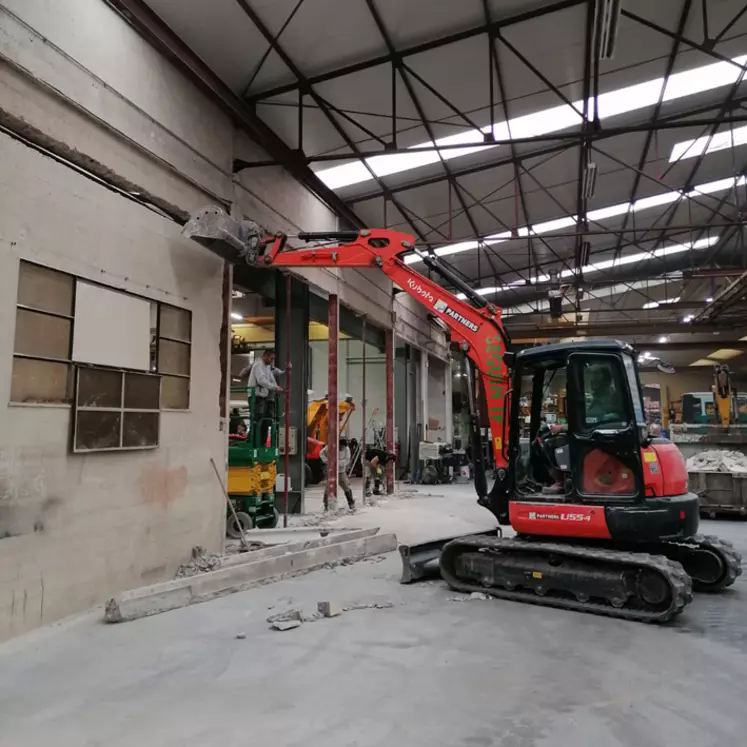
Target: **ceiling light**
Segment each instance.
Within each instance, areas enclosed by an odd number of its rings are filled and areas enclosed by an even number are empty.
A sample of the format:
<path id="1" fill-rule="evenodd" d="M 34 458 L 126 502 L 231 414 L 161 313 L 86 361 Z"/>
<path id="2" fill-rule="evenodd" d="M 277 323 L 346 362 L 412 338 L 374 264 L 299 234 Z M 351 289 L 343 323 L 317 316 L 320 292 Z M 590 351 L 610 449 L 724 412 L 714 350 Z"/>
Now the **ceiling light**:
<path id="1" fill-rule="evenodd" d="M 666 336 L 660 336 L 658 341 L 660 344 L 664 344 L 668 342 L 668 337 Z"/>
<path id="2" fill-rule="evenodd" d="M 713 297 L 710 296 L 705 299 L 705 303 L 712 303 L 713 301 Z"/>
<path id="3" fill-rule="evenodd" d="M 684 160 L 705 154 L 709 154 L 730 148 L 747 144 L 747 126 L 724 131 L 715 134 L 711 137 L 707 136 L 681 142 L 674 145 L 670 155 L 669 162 Z"/>
<path id="4" fill-rule="evenodd" d="M 598 53 L 599 59 L 613 59 L 615 47 L 618 32 L 621 9 L 621 0 L 602 0 L 596 3 L 595 12 L 595 20 L 596 34 L 599 40 L 598 45 Z"/>
<path id="5" fill-rule="evenodd" d="M 709 358 L 714 359 L 720 361 L 729 360 L 738 356 L 742 354 L 743 351 L 735 349 L 724 348 L 715 351 L 709 355 Z"/>
<path id="6" fill-rule="evenodd" d="M 659 308 L 660 305 L 665 304 L 669 304 L 676 303 L 680 301 L 680 297 L 673 297 L 675 298 L 664 299 L 660 301 L 652 301 L 645 304 L 641 307 L 645 310 Z"/>
<path id="7" fill-rule="evenodd" d="M 374 176 L 381 177 L 464 156 L 498 146 L 485 145 L 484 133 L 492 131 L 497 140 L 506 140 L 510 138 L 529 138 L 564 130 L 582 124 L 583 99 L 570 106 L 566 104 L 519 117 L 476 130 L 469 131 L 412 146 L 407 153 L 376 156 L 366 159 L 365 163 L 359 160 L 317 171 L 316 175 L 332 190 L 372 180 Z M 600 120 L 643 109 L 657 104 L 660 98 L 665 102 L 731 85 L 739 79 L 739 67 L 747 62 L 747 56 L 740 56 L 729 62 L 718 62 L 671 75 L 668 79 L 658 78 L 598 95 L 596 113 L 593 98 L 588 100 L 588 119 L 592 120 L 597 112 Z M 447 145 L 465 145 L 447 150 L 422 150 Z"/>
<path id="8" fill-rule="evenodd" d="M 682 197 L 681 192 L 675 191 L 636 201 L 632 209 L 630 203 L 623 203 L 588 212 L 587 217 L 589 221 L 597 222 L 607 218 L 623 215 L 631 209 L 636 212 L 676 201 Z M 486 236 L 482 241 L 466 241 L 439 247 L 434 251 L 437 256 L 446 256 L 476 249 L 481 245 L 486 246 L 496 245 L 513 238 L 510 230 Z M 686 195 L 690 198 L 734 188 L 745 184 L 747 179 L 743 176 L 738 178 L 731 177 L 699 185 Z M 576 216 L 566 216 L 566 217 L 540 223 L 530 227 L 520 227 L 517 232 L 520 237 L 560 230 L 563 228 L 575 226 Z M 412 253 L 404 256 L 405 264 L 412 264 L 422 260 L 417 254 Z M 656 250 L 655 256 L 661 256 L 676 250 L 669 248 Z M 715 238 L 701 239 L 710 246 L 715 242 Z M 687 248 L 700 248 L 693 244 L 676 245 Z M 624 264 L 631 260 L 621 257 L 618 261 Z M 636 255 L 639 256 L 648 256 L 648 254 Z"/>
<path id="9" fill-rule="evenodd" d="M 683 323 L 691 323 L 694 317 L 693 315 L 688 315 L 682 318 Z"/>
<path id="10" fill-rule="evenodd" d="M 234 312 L 232 313 L 231 314 L 231 318 L 238 321 L 243 321 L 244 317 L 240 314 Z"/>

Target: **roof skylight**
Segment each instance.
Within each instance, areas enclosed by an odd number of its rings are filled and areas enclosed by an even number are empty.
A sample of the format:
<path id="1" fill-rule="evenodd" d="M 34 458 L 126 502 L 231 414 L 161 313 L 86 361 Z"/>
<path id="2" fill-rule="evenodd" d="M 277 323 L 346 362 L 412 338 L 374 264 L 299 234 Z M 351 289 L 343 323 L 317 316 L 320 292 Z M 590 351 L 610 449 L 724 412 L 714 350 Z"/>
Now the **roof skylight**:
<path id="1" fill-rule="evenodd" d="M 483 134 L 491 130 L 491 124 L 478 131 L 473 130 L 418 144 L 410 148 L 411 153 L 383 155 L 370 158 L 364 163 L 359 160 L 317 171 L 317 175 L 330 189 L 338 189 L 373 179 L 369 169 L 377 176 L 382 177 L 439 162 L 440 158 L 449 160 L 498 146 L 484 144 Z M 492 125 L 495 138 L 502 141 L 511 138 L 535 137 L 561 131 L 582 124 L 583 99 L 570 106 L 565 104 Z M 663 98 L 666 102 L 733 84 L 739 79 L 740 71 L 736 66 L 727 62 L 718 62 L 671 75 L 666 82 Z M 665 78 L 658 78 L 602 94 L 598 98 L 599 119 L 604 120 L 657 104 Z M 422 149 L 448 145 L 453 146 L 462 144 L 466 147 L 438 151 Z M 738 65 L 745 65 L 747 59 L 747 54 L 731 60 Z M 589 118 L 593 117 L 594 98 L 589 100 Z"/>

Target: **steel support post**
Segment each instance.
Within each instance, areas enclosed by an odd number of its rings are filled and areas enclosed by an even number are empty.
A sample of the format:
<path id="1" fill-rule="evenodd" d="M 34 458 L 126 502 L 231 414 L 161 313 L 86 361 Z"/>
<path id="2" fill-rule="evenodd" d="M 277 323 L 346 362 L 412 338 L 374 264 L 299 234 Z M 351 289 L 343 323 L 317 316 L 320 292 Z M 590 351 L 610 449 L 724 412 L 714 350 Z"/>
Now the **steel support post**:
<path id="1" fill-rule="evenodd" d="M 338 448 L 339 442 L 338 373 L 339 335 L 339 297 L 333 294 L 329 296 L 328 305 L 328 422 L 327 454 L 328 458 L 327 490 L 329 510 L 335 510 L 337 505 Z"/>
<path id="2" fill-rule="evenodd" d="M 361 343 L 362 347 L 362 392 L 361 397 L 362 419 L 361 440 L 360 445 L 361 473 L 362 477 L 361 500 L 363 506 L 366 502 L 366 479 L 367 471 L 366 448 L 367 414 L 366 387 L 366 320 L 363 316 L 362 321 Z"/>
<path id="3" fill-rule="evenodd" d="M 280 421 L 281 425 L 289 424 L 289 436 L 290 453 L 287 461 L 289 478 L 288 513 L 304 513 L 303 501 L 305 473 L 307 394 L 306 382 L 308 373 L 309 290 L 306 284 L 294 278 L 289 279 L 281 273 L 276 273 L 275 282 L 276 333 L 275 342 L 277 364 L 280 368 L 290 362 L 294 384 L 286 400 L 288 418 Z M 276 497 L 276 507 L 280 513 L 284 512 L 285 497 L 282 490 Z M 281 375 L 279 382 L 283 387 L 287 383 Z M 285 441 L 284 436 L 279 443 L 282 449 Z M 290 437 L 295 430 L 295 439 Z M 285 465 L 285 457 L 280 462 Z M 287 297 L 290 293 L 290 306 Z"/>
<path id="4" fill-rule="evenodd" d="M 394 333 L 392 329 L 386 329 L 385 336 L 386 400 L 386 450 L 391 454 L 395 453 L 394 430 Z M 387 494 L 392 494 L 394 489 L 395 459 L 391 458 L 387 460 L 386 482 Z"/>

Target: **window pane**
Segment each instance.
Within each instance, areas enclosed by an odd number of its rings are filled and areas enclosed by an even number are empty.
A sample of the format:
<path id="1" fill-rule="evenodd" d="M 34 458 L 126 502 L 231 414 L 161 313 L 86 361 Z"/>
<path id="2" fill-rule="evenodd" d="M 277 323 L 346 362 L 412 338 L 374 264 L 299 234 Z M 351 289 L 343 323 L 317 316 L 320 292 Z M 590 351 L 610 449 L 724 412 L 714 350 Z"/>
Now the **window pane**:
<path id="1" fill-rule="evenodd" d="M 120 444 L 120 434 L 121 412 L 115 412 L 77 411 L 76 416 L 76 427 L 75 450 L 93 450 L 119 448 Z"/>
<path id="2" fill-rule="evenodd" d="M 14 353 L 18 354 L 54 358 L 65 360 L 70 360 L 70 341 L 72 324 L 70 320 L 39 313 L 18 309 L 17 312 Z"/>
<path id="3" fill-rule="evenodd" d="M 160 314 L 160 336 L 180 340 L 187 342 L 191 342 L 191 314 L 189 311 L 162 304 Z"/>
<path id="4" fill-rule="evenodd" d="M 122 372 L 88 368 L 79 368 L 77 405 L 83 407 L 122 408 Z"/>
<path id="5" fill-rule="evenodd" d="M 629 387 L 632 394 L 634 415 L 638 424 L 645 424 L 646 420 L 644 414 L 641 395 L 638 385 L 638 378 L 636 375 L 635 366 L 632 357 L 625 355 L 624 360 Z"/>
<path id="6" fill-rule="evenodd" d="M 160 406 L 160 378 L 156 376 L 150 376 L 127 373 L 125 376 L 125 392 L 124 407 L 127 409 L 145 409 L 158 410 Z"/>
<path id="7" fill-rule="evenodd" d="M 157 446 L 159 441 L 159 425 L 160 413 L 156 412 L 152 413 L 128 413 L 124 413 L 123 442 L 123 447 L 138 447 L 142 448 L 152 446 Z"/>
<path id="8" fill-rule="evenodd" d="M 582 381 L 584 396 L 585 412 L 585 425 L 588 430 L 593 430 L 600 427 L 611 426 L 622 428 L 627 427 L 628 412 L 627 399 L 622 369 L 615 357 L 605 359 L 594 359 L 583 363 L 582 370 Z"/>
<path id="9" fill-rule="evenodd" d="M 161 405 L 162 409 L 184 410 L 189 408 L 189 379 L 166 376 L 162 377 Z"/>
<path id="10" fill-rule="evenodd" d="M 73 312 L 73 295 L 74 281 L 73 277 L 57 271 L 24 262 L 20 263 L 18 295 L 18 304 L 33 308 L 71 316 Z"/>
<path id="11" fill-rule="evenodd" d="M 159 342 L 159 349 L 158 368 L 160 373 L 177 374 L 189 376 L 190 372 L 190 356 L 191 350 L 190 345 L 161 339 Z"/>
<path id="12" fill-rule="evenodd" d="M 68 364 L 20 358 L 14 358 L 13 363 L 11 394 L 10 401 L 18 403 L 69 403 L 72 399 L 73 386 L 72 367 Z"/>

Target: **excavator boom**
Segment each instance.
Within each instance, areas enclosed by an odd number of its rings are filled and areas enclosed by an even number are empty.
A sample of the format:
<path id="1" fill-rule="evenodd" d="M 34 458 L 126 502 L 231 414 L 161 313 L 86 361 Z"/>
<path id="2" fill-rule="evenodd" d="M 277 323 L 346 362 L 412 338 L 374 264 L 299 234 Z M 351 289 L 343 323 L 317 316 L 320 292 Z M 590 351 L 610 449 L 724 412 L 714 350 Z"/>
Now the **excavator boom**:
<path id="1" fill-rule="evenodd" d="M 433 315 L 450 329 L 452 342 L 459 345 L 480 375 L 484 388 L 496 468 L 505 470 L 508 465 L 506 447 L 506 418 L 509 375 L 506 360 L 508 337 L 501 321 L 501 309 L 488 302 L 441 264 L 435 254 L 421 257 L 427 266 L 461 291 L 463 299 L 449 292 L 442 286 L 418 272 L 405 262 L 400 255 L 414 251 L 414 238 L 409 234 L 383 229 L 371 229 L 358 232 L 304 233 L 297 235 L 301 241 L 346 241 L 341 245 L 293 249 L 287 247 L 288 237 L 281 233 L 262 242 L 256 259 L 262 265 L 279 268 L 326 267 L 380 269 L 397 285 L 423 305 Z M 483 484 L 478 492 L 485 493 L 486 487 L 484 478 L 475 482 Z"/>

